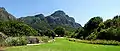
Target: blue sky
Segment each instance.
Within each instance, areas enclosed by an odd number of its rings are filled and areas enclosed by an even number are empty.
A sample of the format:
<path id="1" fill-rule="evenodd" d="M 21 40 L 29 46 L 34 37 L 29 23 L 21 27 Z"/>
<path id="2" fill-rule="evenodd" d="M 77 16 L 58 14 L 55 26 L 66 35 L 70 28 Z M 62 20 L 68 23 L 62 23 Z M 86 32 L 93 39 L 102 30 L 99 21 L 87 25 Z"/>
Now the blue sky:
<path id="1" fill-rule="evenodd" d="M 34 15 L 40 13 L 41 13 L 47 16 L 48 15 L 49 15 L 55 11 L 58 10 L 62 10 L 68 14 L 70 16 L 74 17 L 76 21 L 77 22 L 81 24 L 82 26 L 91 18 L 96 16 L 100 16 L 105 20 L 111 18 L 115 17 L 114 16 L 119 14 L 120 12 L 120 0 L 0 0 L 0 5 L 1 7 L 5 7 L 7 11 L 17 17 L 21 17 L 30 15 Z"/>

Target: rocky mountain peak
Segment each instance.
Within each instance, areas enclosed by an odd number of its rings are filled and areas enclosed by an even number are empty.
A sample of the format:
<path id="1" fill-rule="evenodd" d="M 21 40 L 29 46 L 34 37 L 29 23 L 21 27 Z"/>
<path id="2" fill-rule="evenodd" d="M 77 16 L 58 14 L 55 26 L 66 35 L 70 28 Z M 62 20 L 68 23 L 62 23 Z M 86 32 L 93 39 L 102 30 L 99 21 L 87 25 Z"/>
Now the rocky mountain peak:
<path id="1" fill-rule="evenodd" d="M 12 20 L 16 20 L 16 18 L 14 16 L 7 12 L 5 8 L 4 7 L 0 7 L 0 21 L 5 21 Z"/>
<path id="2" fill-rule="evenodd" d="M 48 16 L 45 17 L 43 14 L 38 14 L 34 16 L 30 17 L 26 17 L 20 18 L 18 19 L 21 20 L 34 28 L 40 29 L 43 30 L 41 29 L 45 30 L 43 29 L 49 29 L 47 28 L 53 29 L 59 26 L 61 26 L 67 29 L 68 31 L 69 29 L 70 28 L 75 29 L 80 27 L 82 26 L 74 21 L 76 20 L 72 17 L 68 17 L 70 16 L 66 15 L 64 11 L 63 11 L 60 10 L 56 11 L 52 14 Z"/>
<path id="3" fill-rule="evenodd" d="M 60 10 L 57 11 L 56 11 L 52 14 L 50 15 L 52 16 L 60 16 L 58 17 L 62 16 L 65 16 L 66 15 L 64 11 Z"/>
<path id="4" fill-rule="evenodd" d="M 0 11 L 2 11 L 5 10 L 3 11 L 7 10 L 3 7 L 0 7 Z"/>
<path id="5" fill-rule="evenodd" d="M 34 16 L 36 17 L 46 17 L 42 14 L 38 14 L 36 15 Z"/>

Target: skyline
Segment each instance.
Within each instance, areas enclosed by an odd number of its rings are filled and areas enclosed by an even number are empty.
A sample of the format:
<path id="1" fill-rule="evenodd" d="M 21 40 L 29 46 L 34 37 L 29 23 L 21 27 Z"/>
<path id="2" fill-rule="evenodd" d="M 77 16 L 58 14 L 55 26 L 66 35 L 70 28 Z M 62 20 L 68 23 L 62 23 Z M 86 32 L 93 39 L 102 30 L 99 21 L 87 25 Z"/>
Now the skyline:
<path id="1" fill-rule="evenodd" d="M 1 0 L 0 5 L 0 7 L 5 7 L 7 11 L 16 17 L 19 18 L 19 17 L 30 16 L 37 14 L 45 14 L 43 15 L 47 16 L 51 14 L 57 10 L 62 10 L 68 15 L 71 17 L 73 17 L 78 24 L 79 22 L 82 26 L 86 23 L 87 23 L 88 20 L 93 17 L 98 16 L 102 17 L 104 20 L 113 18 L 114 16 L 119 15 L 120 11 L 120 6 L 119 8 L 120 3 L 119 3 L 120 1 L 118 0 L 96 0 L 98 1 L 94 0 L 70 0 L 72 1 L 66 0 Z"/>

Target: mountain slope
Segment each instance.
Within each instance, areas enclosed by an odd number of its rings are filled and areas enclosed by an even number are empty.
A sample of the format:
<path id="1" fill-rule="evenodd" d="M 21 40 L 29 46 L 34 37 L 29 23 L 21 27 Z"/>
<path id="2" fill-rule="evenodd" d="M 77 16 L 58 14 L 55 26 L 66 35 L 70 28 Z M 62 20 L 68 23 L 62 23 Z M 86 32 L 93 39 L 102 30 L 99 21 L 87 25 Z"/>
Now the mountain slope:
<path id="1" fill-rule="evenodd" d="M 72 17 L 70 17 L 63 12 L 64 11 L 59 10 L 55 12 L 49 16 L 46 17 L 47 20 L 50 25 L 53 26 L 60 25 L 67 26 L 75 28 L 81 27 L 81 25 L 75 22 L 74 18 Z"/>
<path id="2" fill-rule="evenodd" d="M 50 15 L 45 17 L 43 14 L 40 14 L 33 16 L 22 17 L 17 20 L 22 21 L 36 29 L 43 30 L 49 29 L 53 29 L 59 26 L 61 26 L 67 29 L 68 30 L 73 30 L 79 27 L 81 27 L 81 25 L 75 22 L 74 18 L 70 17 L 67 15 L 62 11 L 59 10 Z"/>
<path id="3" fill-rule="evenodd" d="M 49 24 L 48 24 L 46 19 L 45 18 L 43 14 L 37 14 L 39 15 L 32 16 L 22 17 L 18 19 L 18 20 L 23 22 L 36 29 L 41 30 L 45 30 L 49 28 L 50 28 Z"/>

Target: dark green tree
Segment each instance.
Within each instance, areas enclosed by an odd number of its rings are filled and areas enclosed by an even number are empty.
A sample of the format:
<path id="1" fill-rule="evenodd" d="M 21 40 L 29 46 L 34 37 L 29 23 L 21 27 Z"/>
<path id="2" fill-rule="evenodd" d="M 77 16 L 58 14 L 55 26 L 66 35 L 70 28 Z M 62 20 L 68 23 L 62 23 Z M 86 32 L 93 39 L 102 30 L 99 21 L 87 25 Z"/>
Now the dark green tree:
<path id="1" fill-rule="evenodd" d="M 94 29 L 98 28 L 100 23 L 104 21 L 103 20 L 101 17 L 98 16 L 96 17 L 91 18 L 85 25 L 84 28 L 84 36 L 83 34 L 84 38 L 91 34 L 93 31 L 94 33 Z"/>
<path id="2" fill-rule="evenodd" d="M 114 20 L 109 19 L 104 22 L 105 28 L 108 28 L 114 26 L 113 21 Z"/>
<path id="3" fill-rule="evenodd" d="M 65 34 L 65 28 L 61 27 L 57 27 L 57 29 L 56 27 L 54 31 L 58 36 L 62 36 L 62 38 Z"/>
<path id="4" fill-rule="evenodd" d="M 55 35 L 54 31 L 49 29 L 45 32 L 45 35 L 49 37 L 50 38 L 51 36 L 54 40 Z"/>
<path id="5" fill-rule="evenodd" d="M 74 37 L 77 38 L 81 38 L 81 40 L 83 35 L 84 29 L 82 27 L 78 28 L 75 32 Z M 77 35 L 76 36 L 76 34 L 77 34 Z"/>

